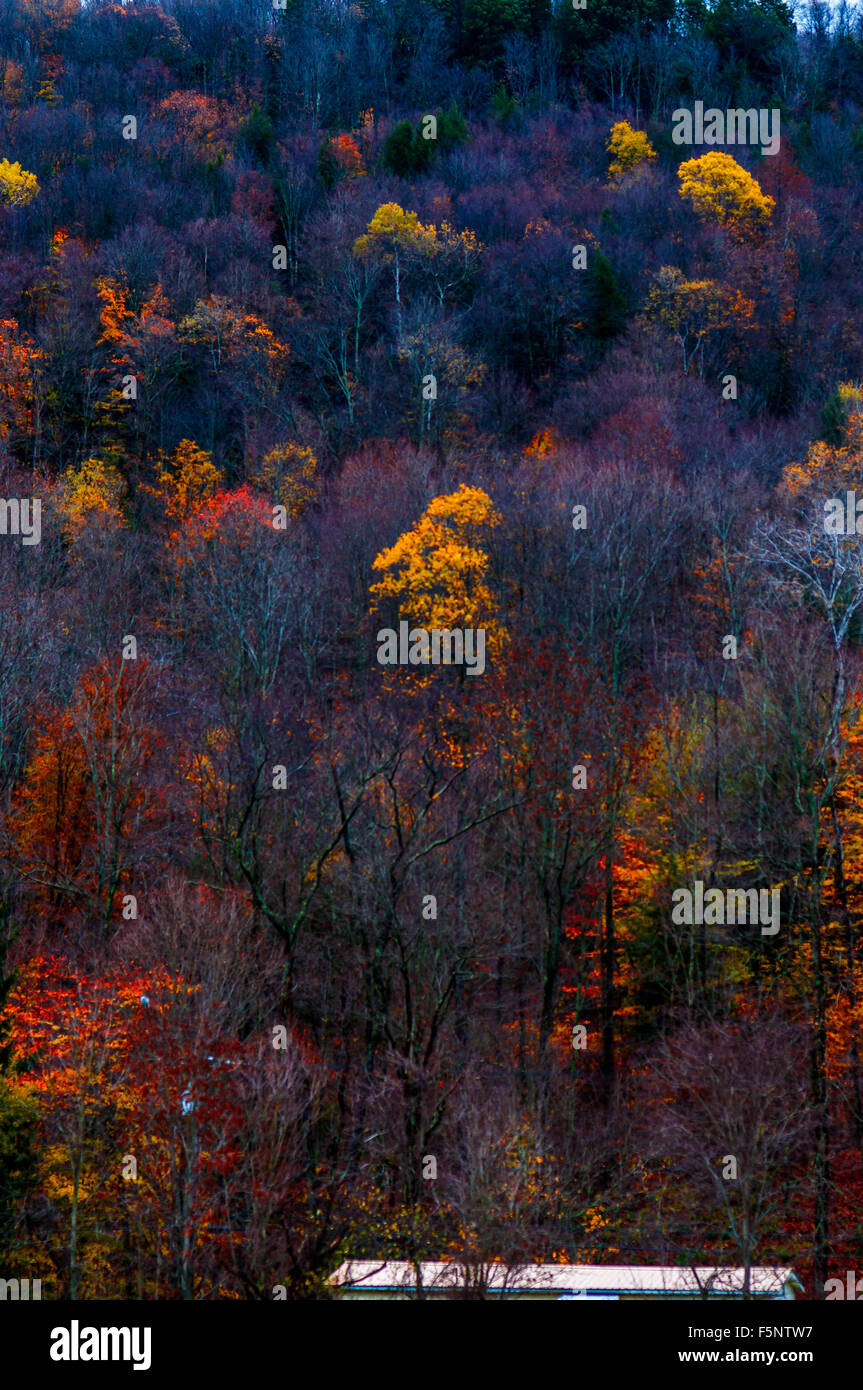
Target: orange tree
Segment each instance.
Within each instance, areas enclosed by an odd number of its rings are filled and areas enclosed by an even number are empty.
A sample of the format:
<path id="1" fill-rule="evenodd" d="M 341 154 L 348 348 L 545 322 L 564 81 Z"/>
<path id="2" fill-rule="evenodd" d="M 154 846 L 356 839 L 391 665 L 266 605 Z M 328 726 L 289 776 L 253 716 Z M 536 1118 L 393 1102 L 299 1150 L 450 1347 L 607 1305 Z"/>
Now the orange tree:
<path id="1" fill-rule="evenodd" d="M 36 371 L 43 354 L 20 329 L 16 319 L 0 320 L 0 448 L 20 444 L 33 427 L 33 412 L 36 390 Z"/>
<path id="2" fill-rule="evenodd" d="M 41 1135 L 40 1192 L 53 1216 L 37 1224 L 31 1254 L 39 1269 L 51 1269 L 69 1298 L 109 1296 L 123 1283 L 128 1297 L 190 1297 L 201 1292 L 204 1269 L 212 1280 L 224 1258 L 229 1180 L 240 1159 L 236 1141 L 242 1110 L 240 1089 L 236 1083 L 241 1053 L 237 1042 L 219 1033 L 210 1012 L 198 1005 L 196 987 L 163 969 L 115 969 L 97 977 L 57 957 L 36 957 L 26 965 L 10 1002 L 11 1034 L 28 1074 L 15 1084 L 38 1102 Z"/>
<path id="3" fill-rule="evenodd" d="M 6 821 L 7 852 L 13 866 L 26 883 L 29 903 L 50 926 L 60 926 L 73 908 L 83 913 L 105 936 L 117 916 L 123 890 L 131 891 L 137 832 L 154 819 L 155 807 L 145 777 L 159 739 L 148 723 L 148 662 L 143 658 L 131 664 L 106 659 L 82 676 L 66 708 L 48 707 L 36 715 L 35 745 Z"/>

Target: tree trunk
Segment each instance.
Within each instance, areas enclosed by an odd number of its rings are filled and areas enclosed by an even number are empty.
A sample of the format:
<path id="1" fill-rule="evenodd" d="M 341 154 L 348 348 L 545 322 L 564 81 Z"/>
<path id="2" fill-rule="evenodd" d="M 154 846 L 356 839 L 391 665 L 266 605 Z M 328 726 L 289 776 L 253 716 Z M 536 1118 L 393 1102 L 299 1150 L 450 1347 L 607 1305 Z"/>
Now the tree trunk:
<path id="1" fill-rule="evenodd" d="M 605 853 L 605 873 L 601 965 L 602 1070 L 605 1101 L 611 1100 L 615 1074 L 614 1024 L 614 904 L 612 864 L 613 858 L 613 840 L 609 836 Z"/>

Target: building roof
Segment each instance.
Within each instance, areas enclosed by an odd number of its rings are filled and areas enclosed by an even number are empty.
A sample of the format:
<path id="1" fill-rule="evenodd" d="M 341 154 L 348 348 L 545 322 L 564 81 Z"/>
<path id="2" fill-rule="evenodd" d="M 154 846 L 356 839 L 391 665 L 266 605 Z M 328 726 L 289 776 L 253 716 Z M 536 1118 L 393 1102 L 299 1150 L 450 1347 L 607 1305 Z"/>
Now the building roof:
<path id="1" fill-rule="evenodd" d="M 564 1264 L 541 1264 L 516 1267 L 490 1262 L 483 1267 L 488 1289 L 527 1293 L 588 1294 L 646 1293 L 673 1295 L 698 1295 L 706 1290 L 715 1295 L 741 1293 L 744 1285 L 744 1268 L 725 1267 L 599 1266 Z M 353 1260 L 344 1262 L 332 1275 L 330 1281 L 337 1288 L 374 1292 L 405 1291 L 418 1287 L 414 1263 L 406 1261 Z M 750 1293 L 781 1295 L 789 1284 L 802 1291 L 802 1286 L 790 1267 L 754 1267 L 750 1268 Z M 421 1262 L 421 1285 L 428 1290 L 456 1290 L 465 1284 L 463 1267 L 454 1262 Z"/>

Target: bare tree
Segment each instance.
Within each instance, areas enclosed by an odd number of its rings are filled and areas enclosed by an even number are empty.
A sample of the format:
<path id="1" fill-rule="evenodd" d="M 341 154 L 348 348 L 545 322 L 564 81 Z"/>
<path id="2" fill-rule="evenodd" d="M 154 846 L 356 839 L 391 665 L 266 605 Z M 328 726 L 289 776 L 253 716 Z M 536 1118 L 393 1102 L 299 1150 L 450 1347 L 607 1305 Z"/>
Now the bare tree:
<path id="1" fill-rule="evenodd" d="M 668 1041 L 652 1072 L 661 1096 L 657 1129 L 673 1175 L 689 1184 L 701 1200 L 712 1200 L 723 1213 L 726 1230 L 744 1271 L 743 1297 L 751 1295 L 750 1271 L 759 1245 L 772 1237 L 771 1221 L 786 1209 L 788 1190 L 784 1182 L 804 1153 L 811 1130 L 808 1102 L 804 1031 L 780 1019 L 756 1019 L 702 1026 L 688 1025 Z"/>

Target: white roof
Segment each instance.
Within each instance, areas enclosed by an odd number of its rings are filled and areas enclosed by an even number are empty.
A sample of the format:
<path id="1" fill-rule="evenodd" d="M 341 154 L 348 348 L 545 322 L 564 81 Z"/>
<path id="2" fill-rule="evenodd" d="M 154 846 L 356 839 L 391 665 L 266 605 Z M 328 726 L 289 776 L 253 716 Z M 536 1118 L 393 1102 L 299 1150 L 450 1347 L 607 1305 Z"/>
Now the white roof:
<path id="1" fill-rule="evenodd" d="M 588 1293 L 645 1293 L 698 1294 L 707 1289 L 714 1294 L 743 1292 L 744 1269 L 731 1267 L 596 1266 L 565 1264 L 541 1264 L 519 1267 L 508 1267 L 498 1262 L 482 1266 L 488 1288 L 527 1292 Z M 338 1287 L 373 1291 L 406 1290 L 417 1286 L 415 1265 L 406 1261 L 353 1260 L 344 1262 L 331 1276 L 330 1282 Z M 752 1293 L 780 1295 L 790 1281 L 802 1288 L 791 1267 L 754 1267 L 750 1267 L 750 1289 Z M 456 1262 L 421 1262 L 421 1283 L 425 1288 L 456 1289 L 465 1283 L 463 1268 Z"/>

